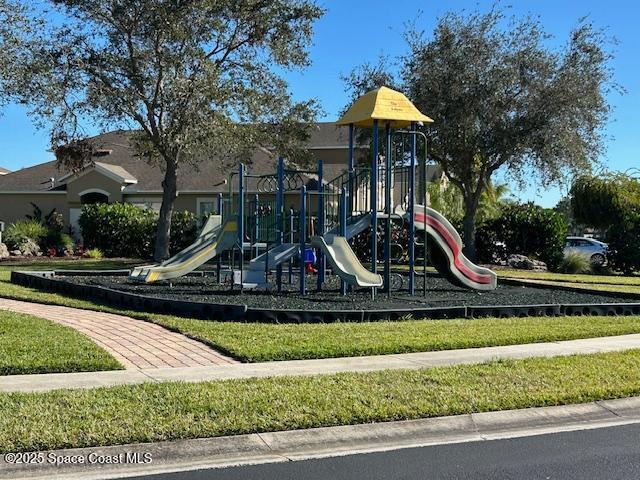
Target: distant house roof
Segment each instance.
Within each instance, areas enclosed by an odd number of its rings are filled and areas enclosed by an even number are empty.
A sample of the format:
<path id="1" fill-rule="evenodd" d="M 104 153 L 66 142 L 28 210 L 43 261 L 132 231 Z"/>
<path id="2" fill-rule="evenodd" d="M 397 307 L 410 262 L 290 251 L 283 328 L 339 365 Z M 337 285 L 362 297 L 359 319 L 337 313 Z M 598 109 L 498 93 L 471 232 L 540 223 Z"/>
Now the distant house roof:
<path id="1" fill-rule="evenodd" d="M 131 131 L 114 131 L 90 138 L 99 153 L 96 157 L 92 168 L 126 185 L 125 192 L 161 192 L 164 174 L 159 166 L 152 165 L 138 157 L 130 143 Z M 0 176 L 0 192 L 29 192 L 59 190 L 66 190 L 66 183 L 74 174 L 59 169 L 54 160 Z M 233 169 L 225 159 L 210 157 L 202 160 L 197 165 L 183 164 L 179 167 L 178 188 L 179 192 L 227 192 L 229 187 L 224 183 Z M 348 129 L 336 127 L 334 123 L 319 123 L 311 129 L 307 148 L 311 151 L 316 151 L 316 157 L 321 157 L 322 149 L 348 149 Z M 276 171 L 276 156 L 266 149 L 256 148 L 251 156 L 244 161 L 250 173 L 257 175 L 271 174 Z M 324 180 L 331 180 L 346 168 L 346 152 L 345 165 L 335 164 L 325 164 Z"/>
<path id="2" fill-rule="evenodd" d="M 131 181 L 127 191 L 158 192 L 162 190 L 163 172 L 159 166 L 154 166 L 140 159 L 135 153 L 130 143 L 131 131 L 113 131 L 89 139 L 100 153 L 96 158 L 95 164 L 100 164 L 101 170 Z M 41 191 L 66 189 L 66 181 L 72 176 L 69 172 L 58 169 L 55 160 L 16 171 L 0 177 L 0 192 L 17 191 Z M 180 166 L 178 181 L 178 191 L 193 191 L 225 192 L 229 187 L 223 184 L 230 172 L 229 163 L 220 158 L 212 157 L 201 160 L 197 165 L 184 164 Z M 348 148 L 348 134 L 331 123 L 321 123 L 311 129 L 308 145 L 309 150 L 328 148 Z M 257 175 L 272 173 L 276 171 L 276 158 L 267 150 L 256 148 L 251 157 L 244 160 L 250 172 Z"/>
<path id="3" fill-rule="evenodd" d="M 0 167 L 0 175 L 5 175 L 12 172 L 9 171 L 9 170 L 2 167 Z"/>

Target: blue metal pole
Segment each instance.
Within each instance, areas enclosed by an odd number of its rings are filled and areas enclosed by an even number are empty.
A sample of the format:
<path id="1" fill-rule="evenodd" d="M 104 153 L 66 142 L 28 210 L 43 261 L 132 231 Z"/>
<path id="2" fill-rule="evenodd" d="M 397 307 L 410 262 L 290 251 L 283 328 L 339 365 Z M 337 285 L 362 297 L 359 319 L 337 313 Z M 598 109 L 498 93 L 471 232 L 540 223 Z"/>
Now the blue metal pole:
<path id="1" fill-rule="evenodd" d="M 348 162 L 348 187 L 350 207 L 350 212 L 354 211 L 353 199 L 355 198 L 354 191 L 354 130 L 354 126 L 351 122 L 349 125 L 349 139 Z"/>
<path id="2" fill-rule="evenodd" d="M 416 123 L 412 122 L 411 126 L 412 136 L 411 134 L 410 153 L 409 184 L 409 202 L 408 206 L 409 222 L 408 240 L 409 260 L 409 294 L 414 296 L 415 290 L 415 204 L 416 157 Z"/>
<path id="3" fill-rule="evenodd" d="M 378 120 L 374 120 L 373 125 L 373 145 L 372 152 L 371 175 L 371 188 L 370 201 L 371 221 L 372 235 L 371 252 L 372 272 L 377 273 L 377 199 L 378 177 Z"/>
<path id="4" fill-rule="evenodd" d="M 253 241 L 255 248 L 255 256 L 257 257 L 259 253 L 258 246 L 257 247 L 259 236 L 259 198 L 258 194 L 254 194 L 253 205 L 254 203 L 253 212 L 254 222 L 253 237 Z"/>
<path id="5" fill-rule="evenodd" d="M 318 195 L 318 230 L 317 235 L 322 236 L 325 234 L 325 204 L 323 180 L 323 160 L 318 160 L 318 186 L 317 191 Z M 324 255 L 320 249 L 318 252 L 318 266 L 317 287 L 318 291 L 322 289 L 322 285 L 325 280 L 326 260 Z"/>
<path id="6" fill-rule="evenodd" d="M 343 186 L 341 191 L 340 204 L 340 236 L 346 237 L 347 213 L 347 205 L 349 201 L 346 187 Z M 345 281 L 341 279 L 340 290 L 341 295 L 346 295 L 347 291 L 347 285 Z"/>
<path id="7" fill-rule="evenodd" d="M 384 287 L 389 295 L 391 290 L 390 273 L 390 258 L 391 254 L 390 250 L 391 232 L 391 193 L 392 181 L 391 177 L 392 173 L 392 141 L 391 128 L 388 122 L 385 129 L 386 143 L 385 166 L 385 212 L 387 217 L 385 225 L 384 246 Z"/>
<path id="8" fill-rule="evenodd" d="M 300 295 L 304 296 L 306 292 L 305 281 L 305 264 L 306 242 L 306 211 L 307 207 L 306 202 L 306 186 L 303 185 L 300 190 L 301 197 L 300 200 L 300 220 L 299 231 L 300 239 L 299 237 L 300 245 Z"/>
<path id="9" fill-rule="evenodd" d="M 242 290 L 243 278 L 243 267 L 244 253 L 243 246 L 245 234 L 245 191 L 244 187 L 245 173 L 245 165 L 240 163 L 239 170 L 239 196 L 238 219 L 238 237 L 240 253 L 240 287 Z"/>
<path id="10" fill-rule="evenodd" d="M 221 224 L 224 220 L 223 213 L 223 197 L 222 193 L 218 193 L 217 198 L 217 214 L 221 216 Z M 217 255 L 216 268 L 217 281 L 220 283 L 221 265 L 221 254 Z"/>
<path id="11" fill-rule="evenodd" d="M 284 160 L 282 156 L 278 157 L 277 174 L 276 210 L 276 245 L 280 246 L 283 242 L 284 230 Z M 280 263 L 276 269 L 276 280 L 278 293 L 282 291 L 282 266 Z"/>
<path id="12" fill-rule="evenodd" d="M 289 212 L 290 216 L 289 217 L 289 231 L 290 241 L 289 243 L 293 244 L 295 240 L 294 235 L 294 224 L 295 226 L 294 217 L 294 210 L 290 208 Z M 293 282 L 292 280 L 293 278 L 293 267 L 292 258 L 288 262 L 288 283 L 290 286 Z"/>

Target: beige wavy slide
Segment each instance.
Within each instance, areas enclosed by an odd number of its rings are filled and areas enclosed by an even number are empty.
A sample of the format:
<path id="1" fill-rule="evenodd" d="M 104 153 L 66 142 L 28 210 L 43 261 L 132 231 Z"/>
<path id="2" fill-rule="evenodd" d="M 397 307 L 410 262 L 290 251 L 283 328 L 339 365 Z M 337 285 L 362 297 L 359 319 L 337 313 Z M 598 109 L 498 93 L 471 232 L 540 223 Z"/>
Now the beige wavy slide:
<path id="1" fill-rule="evenodd" d="M 372 273 L 363 266 L 353 251 L 346 238 L 344 237 L 332 234 L 327 234 L 322 237 L 317 236 L 312 238 L 311 243 L 312 247 L 321 249 L 325 254 L 335 274 L 347 283 L 355 286 L 372 288 L 381 287 L 383 283 L 382 277 L 378 274 Z"/>

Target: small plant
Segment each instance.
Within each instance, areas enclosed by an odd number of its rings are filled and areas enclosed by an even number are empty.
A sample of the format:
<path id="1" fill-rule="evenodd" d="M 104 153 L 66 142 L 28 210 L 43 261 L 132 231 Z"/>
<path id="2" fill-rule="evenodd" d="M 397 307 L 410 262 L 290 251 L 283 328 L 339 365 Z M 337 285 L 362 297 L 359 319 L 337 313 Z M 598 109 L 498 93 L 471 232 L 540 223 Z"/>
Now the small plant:
<path id="1" fill-rule="evenodd" d="M 70 235 L 62 233 L 60 236 L 60 244 L 59 244 L 62 250 L 68 252 L 73 253 L 75 248 L 75 244 L 74 240 Z"/>
<path id="2" fill-rule="evenodd" d="M 593 266 L 589 258 L 577 252 L 568 252 L 560 263 L 558 270 L 562 273 L 573 274 L 585 274 L 592 273 Z"/>
<path id="3" fill-rule="evenodd" d="M 84 255 L 83 255 L 85 258 L 94 259 L 96 260 L 101 259 L 104 257 L 103 253 L 100 249 L 96 248 L 92 248 L 84 251 Z"/>
<path id="4" fill-rule="evenodd" d="M 10 248 L 14 249 L 18 248 L 28 240 L 31 240 L 36 243 L 41 243 L 47 236 L 49 232 L 46 226 L 45 226 L 36 220 L 18 220 L 7 228 L 3 237 L 5 242 Z"/>

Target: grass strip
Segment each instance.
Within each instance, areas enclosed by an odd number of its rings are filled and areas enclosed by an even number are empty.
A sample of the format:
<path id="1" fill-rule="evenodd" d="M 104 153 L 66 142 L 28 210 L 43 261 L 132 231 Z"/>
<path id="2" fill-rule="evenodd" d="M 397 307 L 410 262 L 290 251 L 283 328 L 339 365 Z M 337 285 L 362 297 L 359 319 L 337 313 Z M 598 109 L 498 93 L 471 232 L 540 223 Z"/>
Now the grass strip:
<path id="1" fill-rule="evenodd" d="M 115 370 L 124 368 L 113 357 L 82 334 L 69 327 L 56 324 L 47 320 L 29 315 L 0 311 L 0 375 L 59 373 L 87 371 Z"/>
<path id="2" fill-rule="evenodd" d="M 636 286 L 640 287 L 640 275 L 622 276 L 624 275 L 603 275 L 581 274 L 566 274 L 550 272 L 529 271 L 511 269 L 507 270 L 497 270 L 496 272 L 499 277 L 519 278 L 537 280 L 546 280 L 558 282 L 611 285 L 630 286 Z"/>
<path id="3" fill-rule="evenodd" d="M 583 289 L 591 291 L 613 292 L 620 293 L 629 293 L 636 294 L 640 293 L 640 285 L 626 284 L 598 283 L 590 283 L 586 282 L 582 283 L 578 282 L 572 283 L 564 281 L 544 280 L 533 278 L 521 278 L 520 280 L 524 282 L 533 283 L 544 286 L 550 286 L 567 287 L 578 290 Z"/>
<path id="4" fill-rule="evenodd" d="M 267 324 L 211 322 L 167 316 L 150 316 L 157 323 L 217 347 L 246 362 L 322 358 L 419 352 L 544 342 L 640 333 L 640 316 L 633 316 L 487 318 L 477 319 L 389 321 L 362 323 L 297 324 Z"/>
<path id="5" fill-rule="evenodd" d="M 218 381 L 193 384 L 175 383 L 148 384 L 84 390 L 61 390 L 44 393 L 0 393 L 0 452 L 11 452 L 121 444 L 229 435 L 411 419 L 489 411 L 567 404 L 640 395 L 640 350 L 624 352 L 496 362 L 478 365 L 359 373 L 347 373 L 309 377 L 288 377 Z"/>

